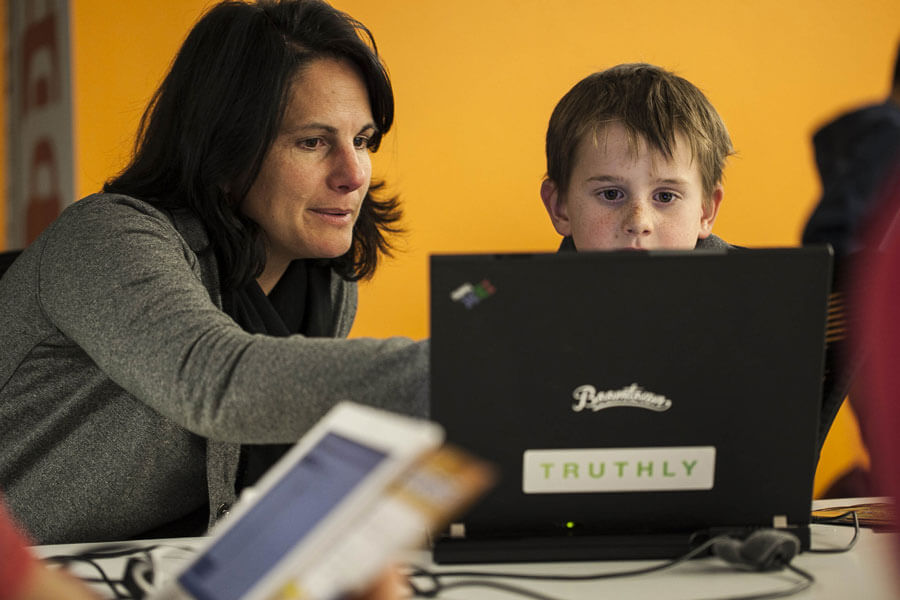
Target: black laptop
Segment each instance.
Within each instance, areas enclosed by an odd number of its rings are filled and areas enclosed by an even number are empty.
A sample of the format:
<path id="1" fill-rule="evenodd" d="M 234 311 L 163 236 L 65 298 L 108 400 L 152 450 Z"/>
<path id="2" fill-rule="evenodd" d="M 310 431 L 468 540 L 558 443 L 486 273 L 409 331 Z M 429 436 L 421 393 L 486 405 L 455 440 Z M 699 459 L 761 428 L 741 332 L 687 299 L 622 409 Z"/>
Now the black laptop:
<path id="1" fill-rule="evenodd" d="M 605 252 L 549 254 L 436 255 L 431 257 L 431 417 L 445 427 L 448 439 L 497 464 L 501 475 L 498 486 L 434 544 L 434 559 L 442 563 L 654 558 L 678 556 L 718 533 L 744 534 L 765 526 L 794 531 L 807 549 L 822 386 L 825 324 L 832 260 L 828 247 L 717 251 Z"/>

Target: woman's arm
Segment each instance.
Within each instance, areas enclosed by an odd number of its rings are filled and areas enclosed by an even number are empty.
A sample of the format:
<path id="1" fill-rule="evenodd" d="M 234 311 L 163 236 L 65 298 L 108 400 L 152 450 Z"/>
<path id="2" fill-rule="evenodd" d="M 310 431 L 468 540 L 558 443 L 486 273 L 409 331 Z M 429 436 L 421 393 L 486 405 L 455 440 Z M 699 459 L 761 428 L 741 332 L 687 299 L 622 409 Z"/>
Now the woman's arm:
<path id="1" fill-rule="evenodd" d="M 401 338 L 382 339 L 280 338 L 247 334 L 216 306 L 200 277 L 200 260 L 163 214 L 145 203 L 124 197 L 101 196 L 78 201 L 53 225 L 44 242 L 39 273 L 39 298 L 44 313 L 67 337 L 76 342 L 111 379 L 141 401 L 195 433 L 218 440 L 246 443 L 293 442 L 339 400 L 351 400 L 404 413 L 424 415 L 427 403 L 428 345 Z"/>

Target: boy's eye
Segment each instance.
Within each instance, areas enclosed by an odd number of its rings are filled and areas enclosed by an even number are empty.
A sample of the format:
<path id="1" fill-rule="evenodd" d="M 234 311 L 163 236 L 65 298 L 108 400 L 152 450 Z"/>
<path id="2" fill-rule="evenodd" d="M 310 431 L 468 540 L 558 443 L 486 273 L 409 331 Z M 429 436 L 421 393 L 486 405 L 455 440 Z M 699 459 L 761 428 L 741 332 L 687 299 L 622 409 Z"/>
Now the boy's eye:
<path id="1" fill-rule="evenodd" d="M 617 189 L 607 189 L 601 191 L 600 194 L 603 199 L 609 201 L 614 201 L 620 199 L 622 196 L 621 191 Z"/>
<path id="2" fill-rule="evenodd" d="M 658 201 L 662 203 L 670 203 L 676 199 L 676 195 L 672 192 L 660 192 L 657 197 Z"/>

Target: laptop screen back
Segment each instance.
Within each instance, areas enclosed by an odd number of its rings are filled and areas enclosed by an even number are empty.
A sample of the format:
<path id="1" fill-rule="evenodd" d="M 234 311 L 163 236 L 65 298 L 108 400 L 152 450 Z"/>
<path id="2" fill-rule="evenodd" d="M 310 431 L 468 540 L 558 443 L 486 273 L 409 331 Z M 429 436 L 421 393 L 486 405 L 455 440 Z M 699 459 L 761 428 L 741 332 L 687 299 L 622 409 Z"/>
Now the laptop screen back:
<path id="1" fill-rule="evenodd" d="M 501 466 L 500 484 L 465 517 L 467 537 L 678 532 L 726 527 L 808 524 L 816 451 L 816 434 L 821 394 L 825 316 L 831 266 L 828 249 L 794 248 L 713 252 L 600 253 L 437 256 L 431 258 L 432 418 L 446 428 L 448 439 Z"/>

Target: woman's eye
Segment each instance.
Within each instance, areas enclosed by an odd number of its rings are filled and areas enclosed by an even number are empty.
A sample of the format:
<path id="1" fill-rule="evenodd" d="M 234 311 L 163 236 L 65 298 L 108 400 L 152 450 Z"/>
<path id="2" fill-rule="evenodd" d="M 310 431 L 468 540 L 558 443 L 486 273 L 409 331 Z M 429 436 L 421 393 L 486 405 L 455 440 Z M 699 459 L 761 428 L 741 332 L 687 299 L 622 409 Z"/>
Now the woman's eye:
<path id="1" fill-rule="evenodd" d="M 359 149 L 363 149 L 368 148 L 371 142 L 371 138 L 364 136 L 356 136 L 354 139 L 354 143 L 355 147 Z"/>
<path id="2" fill-rule="evenodd" d="M 304 149 L 311 149 L 309 150 L 317 149 L 322 143 L 321 138 L 307 138 L 298 141 L 298 146 Z"/>

